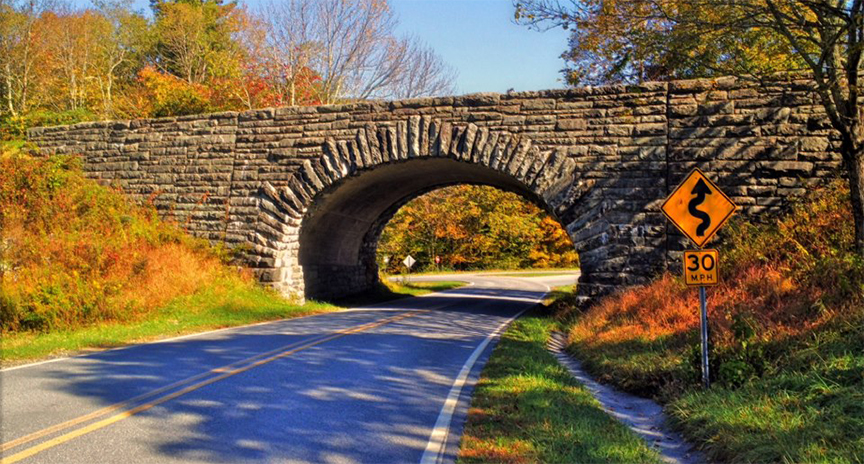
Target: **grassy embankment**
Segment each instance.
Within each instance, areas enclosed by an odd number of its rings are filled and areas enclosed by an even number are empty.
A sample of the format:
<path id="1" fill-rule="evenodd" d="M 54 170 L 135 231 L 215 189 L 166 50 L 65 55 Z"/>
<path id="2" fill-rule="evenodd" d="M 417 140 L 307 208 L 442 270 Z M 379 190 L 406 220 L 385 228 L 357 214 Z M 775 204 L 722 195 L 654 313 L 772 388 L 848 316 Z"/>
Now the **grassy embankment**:
<path id="1" fill-rule="evenodd" d="M 725 245 L 720 248 L 722 285 L 708 290 L 713 388 L 705 392 L 700 386 L 697 291 L 685 287 L 678 276 L 666 275 L 648 286 L 627 290 L 603 300 L 584 314 L 577 315 L 569 333 L 570 348 L 594 375 L 625 390 L 661 399 L 675 424 L 714 459 L 731 462 L 864 462 L 864 297 L 864 260 L 853 251 L 853 230 L 847 190 L 839 182 L 813 192 L 773 225 L 755 226 L 739 221 L 727 228 Z M 566 313 L 568 306 L 559 302 L 559 310 Z"/>
<path id="2" fill-rule="evenodd" d="M 160 220 L 152 208 L 133 205 L 118 191 L 85 179 L 75 157 L 33 158 L 19 152 L 20 145 L 4 144 L 0 156 L 0 331 L 0 359 L 6 364 L 94 348 L 103 348 L 211 329 L 337 310 L 338 306 L 313 302 L 300 306 L 256 284 L 249 274 L 229 265 L 229 252 L 186 235 L 178 225 Z M 386 291 L 389 299 L 461 285 L 444 283 L 430 289 L 394 284 Z"/>
<path id="3" fill-rule="evenodd" d="M 543 308 L 533 310 L 516 321 L 502 336 L 484 369 L 474 392 L 468 419 L 462 439 L 459 459 L 460 463 L 491 462 L 517 463 L 540 462 L 560 463 L 591 462 L 651 463 L 659 461 L 658 455 L 644 441 L 603 411 L 590 393 L 569 374 L 545 348 L 550 332 L 560 326 Z M 557 289 L 550 299 L 572 291 L 571 287 Z"/>

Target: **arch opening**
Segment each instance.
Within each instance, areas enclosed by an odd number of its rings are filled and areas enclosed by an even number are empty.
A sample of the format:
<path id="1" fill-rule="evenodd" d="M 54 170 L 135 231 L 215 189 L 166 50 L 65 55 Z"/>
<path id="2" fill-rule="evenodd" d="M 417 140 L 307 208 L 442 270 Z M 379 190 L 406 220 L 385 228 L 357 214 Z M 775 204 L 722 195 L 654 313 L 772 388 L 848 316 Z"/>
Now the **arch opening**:
<path id="1" fill-rule="evenodd" d="M 377 262 L 382 276 L 407 273 L 404 261 L 409 254 L 416 261 L 409 272 L 474 272 L 494 270 L 506 271 L 566 269 L 578 267 L 578 256 L 571 238 L 558 220 L 533 202 L 517 194 L 486 185 L 459 184 L 434 190 L 415 198 L 399 209 L 383 229 L 377 241 Z"/>
<path id="2" fill-rule="evenodd" d="M 514 178 L 484 166 L 466 163 L 447 158 L 426 158 L 379 166 L 355 176 L 347 178 L 318 195 L 303 218 L 299 238 L 299 266 L 302 270 L 304 291 L 307 298 L 330 299 L 364 291 L 378 281 L 378 267 L 376 259 L 378 240 L 383 229 L 397 211 L 411 200 L 430 191 L 452 185 L 465 184 L 486 185 L 513 192 L 549 211 L 543 200 Z"/>

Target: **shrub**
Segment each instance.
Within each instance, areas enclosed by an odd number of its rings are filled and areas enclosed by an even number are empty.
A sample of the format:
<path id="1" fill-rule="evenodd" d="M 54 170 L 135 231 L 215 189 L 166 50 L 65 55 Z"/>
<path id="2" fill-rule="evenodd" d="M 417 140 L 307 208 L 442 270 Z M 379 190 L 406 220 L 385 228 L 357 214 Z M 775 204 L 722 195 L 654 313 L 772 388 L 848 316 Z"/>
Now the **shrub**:
<path id="1" fill-rule="evenodd" d="M 146 67 L 139 72 L 138 80 L 142 85 L 142 94 L 140 99 L 145 101 L 144 106 L 150 106 L 144 109 L 144 113 L 152 117 L 176 116 L 205 113 L 213 110 L 209 91 L 205 86 L 192 84 L 174 76 L 161 72 L 152 67 Z"/>
<path id="2" fill-rule="evenodd" d="M 5 141 L 23 139 L 26 135 L 26 130 L 31 127 L 66 125 L 97 119 L 96 115 L 86 109 L 80 109 L 57 112 L 40 110 L 20 116 L 15 116 L 7 115 L 0 119 L 0 140 Z"/>

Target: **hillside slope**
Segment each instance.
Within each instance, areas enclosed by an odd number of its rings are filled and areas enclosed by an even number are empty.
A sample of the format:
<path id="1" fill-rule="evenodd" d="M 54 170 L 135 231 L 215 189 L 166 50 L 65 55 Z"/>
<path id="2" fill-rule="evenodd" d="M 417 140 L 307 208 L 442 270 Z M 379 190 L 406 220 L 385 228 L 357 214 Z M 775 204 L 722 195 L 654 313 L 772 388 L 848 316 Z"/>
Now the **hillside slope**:
<path id="1" fill-rule="evenodd" d="M 84 177 L 76 157 L 32 157 L 6 146 L 0 156 L 0 333 L 3 337 L 2 360 L 30 358 L 93 346 L 111 346 L 132 341 L 212 328 L 291 316 L 328 309 L 321 305 L 299 306 L 258 285 L 250 274 L 230 265 L 227 251 L 186 235 L 180 225 L 160 220 L 152 207 L 133 204 L 117 189 L 102 186 Z"/>

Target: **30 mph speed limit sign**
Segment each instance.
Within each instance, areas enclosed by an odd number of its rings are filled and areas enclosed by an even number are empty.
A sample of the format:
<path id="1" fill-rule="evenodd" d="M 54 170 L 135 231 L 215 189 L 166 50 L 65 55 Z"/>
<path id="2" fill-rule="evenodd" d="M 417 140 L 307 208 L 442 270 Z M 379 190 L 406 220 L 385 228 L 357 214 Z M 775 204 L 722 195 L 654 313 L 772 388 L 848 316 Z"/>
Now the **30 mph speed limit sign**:
<path id="1" fill-rule="evenodd" d="M 686 251 L 684 253 L 683 266 L 686 286 L 714 286 L 719 283 L 718 260 L 718 250 L 708 249 L 710 250 Z"/>

